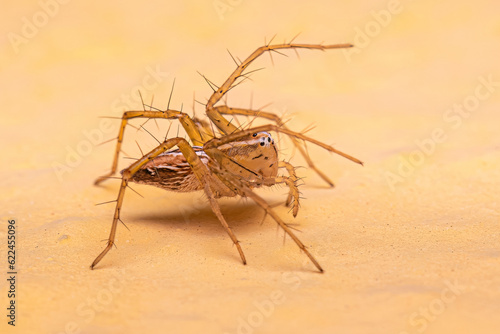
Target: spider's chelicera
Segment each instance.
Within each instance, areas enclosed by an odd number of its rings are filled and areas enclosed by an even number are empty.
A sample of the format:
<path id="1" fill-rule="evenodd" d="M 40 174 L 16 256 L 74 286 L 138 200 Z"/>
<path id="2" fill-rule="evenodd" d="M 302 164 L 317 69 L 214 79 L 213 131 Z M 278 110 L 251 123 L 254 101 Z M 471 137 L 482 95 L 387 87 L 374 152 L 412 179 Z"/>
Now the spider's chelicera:
<path id="1" fill-rule="evenodd" d="M 295 235 L 290 228 L 275 212 L 266 201 L 252 190 L 257 187 L 284 184 L 288 186 L 289 192 L 286 205 L 292 205 L 293 217 L 297 215 L 299 207 L 299 194 L 295 169 L 290 163 L 279 160 L 278 151 L 270 132 L 287 135 L 312 169 L 332 187 L 333 184 L 326 175 L 316 168 L 306 152 L 305 142 L 309 142 L 342 156 L 357 163 L 362 164 L 359 160 L 319 141 L 288 129 L 277 115 L 265 111 L 235 108 L 224 105 L 215 106 L 227 92 L 238 84 L 237 79 L 246 77 L 245 69 L 257 58 L 265 52 L 277 52 L 281 49 L 311 49 L 324 50 L 353 47 L 349 44 L 325 45 L 303 44 L 289 43 L 258 47 L 244 62 L 237 63 L 237 67 L 229 77 L 221 86 L 216 88 L 205 106 L 206 114 L 218 131 L 217 135 L 208 122 L 190 117 L 185 113 L 171 109 L 159 110 L 127 111 L 123 115 L 112 166 L 110 173 L 98 178 L 95 183 L 98 184 L 115 174 L 125 129 L 129 119 L 138 118 L 147 118 L 178 119 L 189 137 L 190 141 L 180 137 L 165 139 L 165 141 L 122 171 L 121 183 L 110 233 L 106 248 L 96 257 L 91 266 L 92 270 L 113 246 L 125 192 L 129 182 L 146 184 L 177 192 L 204 191 L 214 212 L 235 245 L 244 264 L 246 260 L 238 240 L 221 213 L 217 198 L 240 196 L 250 198 L 266 211 L 294 241 L 309 258 L 320 272 L 324 271 L 305 246 Z M 257 117 L 267 119 L 275 123 L 241 130 L 226 119 L 224 115 Z M 288 175 L 278 175 L 279 169 L 284 169 Z"/>

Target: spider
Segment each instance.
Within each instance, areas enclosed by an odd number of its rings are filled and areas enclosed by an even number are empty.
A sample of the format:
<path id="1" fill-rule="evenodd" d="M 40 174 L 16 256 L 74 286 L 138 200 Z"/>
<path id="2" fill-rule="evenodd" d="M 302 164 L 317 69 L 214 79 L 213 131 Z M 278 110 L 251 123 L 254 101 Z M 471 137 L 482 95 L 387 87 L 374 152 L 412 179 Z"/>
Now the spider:
<path id="1" fill-rule="evenodd" d="M 350 48 L 351 44 L 324 45 L 320 44 L 293 44 L 293 40 L 288 43 L 271 45 L 270 43 L 258 48 L 242 62 L 236 62 L 237 67 L 222 85 L 214 90 L 205 107 L 206 114 L 218 131 L 218 136 L 208 122 L 189 117 L 185 112 L 170 109 L 160 110 L 127 111 L 123 114 L 117 140 L 111 171 L 95 180 L 96 185 L 111 177 L 116 171 L 126 126 L 129 120 L 136 118 L 178 120 L 186 132 L 191 142 L 181 137 L 169 138 L 122 171 L 121 182 L 108 241 L 106 247 L 96 258 L 91 265 L 91 270 L 98 264 L 113 246 L 124 197 L 129 182 L 146 184 L 177 192 L 203 191 L 207 198 L 214 213 L 238 250 L 242 262 L 246 265 L 246 259 L 239 242 L 221 212 L 217 199 L 223 197 L 231 197 L 240 196 L 249 198 L 266 211 L 306 255 L 319 271 L 323 272 L 322 267 L 289 227 L 275 212 L 267 202 L 253 191 L 254 188 L 284 184 L 289 188 L 286 206 L 292 205 L 293 217 L 297 215 L 299 207 L 299 192 L 297 186 L 298 179 L 293 164 L 279 160 L 277 147 L 270 132 L 287 135 L 309 165 L 324 181 L 333 187 L 333 182 L 315 166 L 305 150 L 305 143 L 309 142 L 329 151 L 362 165 L 361 161 L 330 146 L 319 141 L 287 128 L 281 118 L 272 113 L 259 110 L 233 108 L 226 105 L 216 105 L 227 92 L 238 84 L 237 80 L 249 74 L 244 72 L 253 61 L 266 52 L 278 52 L 287 49 L 307 49 L 320 50 Z M 225 115 L 235 116 L 240 115 L 264 118 L 275 123 L 246 129 L 240 129 L 225 118 Z M 288 175 L 278 175 L 278 169 L 284 169 Z"/>

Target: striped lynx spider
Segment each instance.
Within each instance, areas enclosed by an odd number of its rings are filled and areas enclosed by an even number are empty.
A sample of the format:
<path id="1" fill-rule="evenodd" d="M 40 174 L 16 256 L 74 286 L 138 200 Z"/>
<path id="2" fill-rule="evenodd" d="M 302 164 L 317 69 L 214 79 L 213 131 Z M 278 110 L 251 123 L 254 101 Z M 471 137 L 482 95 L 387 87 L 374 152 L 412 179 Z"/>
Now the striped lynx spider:
<path id="1" fill-rule="evenodd" d="M 223 197 L 231 197 L 240 196 L 249 198 L 265 210 L 308 257 L 320 272 L 324 272 L 322 267 L 289 227 L 275 212 L 267 202 L 253 191 L 254 188 L 284 184 L 289 188 L 286 206 L 292 205 L 293 216 L 296 217 L 299 207 L 299 194 L 295 169 L 290 163 L 279 160 L 278 151 L 270 132 L 288 136 L 311 168 L 332 187 L 333 184 L 326 175 L 316 168 L 306 152 L 305 143 L 309 142 L 361 165 L 359 160 L 319 141 L 287 128 L 281 118 L 274 114 L 266 111 L 235 108 L 224 105 L 215 106 L 227 92 L 238 84 L 237 80 L 249 74 L 244 72 L 253 61 L 266 52 L 281 52 L 277 50 L 296 49 L 327 50 L 353 47 L 349 44 L 324 45 L 304 44 L 295 44 L 291 42 L 283 44 L 267 45 L 258 48 L 242 62 L 236 62 L 237 67 L 223 84 L 214 91 L 205 106 L 206 114 L 218 131 L 217 135 L 208 122 L 189 117 L 185 112 L 170 109 L 160 110 L 127 111 L 123 113 L 111 170 L 108 174 L 98 178 L 94 184 L 99 184 L 113 175 L 116 171 L 126 126 L 129 120 L 136 118 L 178 120 L 189 137 L 190 141 L 179 137 L 167 139 L 155 148 L 122 171 L 121 182 L 110 232 L 106 247 L 92 263 L 91 270 L 97 265 L 113 246 L 125 192 L 129 182 L 148 184 L 168 190 L 180 192 L 203 191 L 209 201 L 211 208 L 236 247 L 243 263 L 247 262 L 239 242 L 221 212 L 217 199 Z M 224 117 L 229 115 L 233 117 L 240 115 L 263 118 L 275 123 L 241 130 Z M 280 169 L 286 171 L 287 175 L 278 175 Z"/>

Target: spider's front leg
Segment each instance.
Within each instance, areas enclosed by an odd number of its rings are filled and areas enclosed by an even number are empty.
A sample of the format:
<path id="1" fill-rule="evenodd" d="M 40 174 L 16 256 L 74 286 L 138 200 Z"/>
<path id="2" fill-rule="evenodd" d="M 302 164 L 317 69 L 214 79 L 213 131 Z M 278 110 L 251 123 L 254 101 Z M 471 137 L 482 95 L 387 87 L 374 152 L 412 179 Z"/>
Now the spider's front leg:
<path id="1" fill-rule="evenodd" d="M 246 265 L 246 260 L 238 240 L 230 228 L 221 213 L 220 208 L 216 200 L 216 196 L 211 186 L 216 183 L 212 174 L 208 168 L 201 160 L 194 150 L 184 138 L 173 138 L 167 140 L 135 162 L 128 168 L 123 171 L 122 176 L 122 180 L 118 196 L 114 215 L 110 233 L 107 245 L 103 251 L 98 255 L 91 265 L 91 270 L 95 267 L 109 251 L 113 246 L 116 234 L 117 225 L 120 220 L 120 216 L 124 195 L 130 179 L 147 163 L 173 147 L 177 146 L 183 155 L 201 184 L 210 202 L 212 209 L 216 215 L 233 242 L 236 246 L 242 261 Z"/>
<path id="2" fill-rule="evenodd" d="M 249 182 L 238 176 L 223 169 L 216 169 L 212 171 L 217 174 L 222 181 L 223 179 L 227 186 L 236 191 L 243 196 L 250 198 L 261 207 L 265 210 L 266 214 L 269 214 L 277 223 L 292 239 L 297 245 L 306 255 L 320 272 L 324 271 L 318 262 L 296 235 L 293 233 L 291 228 L 276 214 L 268 203 L 261 197 L 256 194 L 252 189 L 253 182 Z M 291 179 L 284 177 L 278 177 L 274 178 L 263 178 L 259 180 L 263 184 L 273 184 L 283 182 Z M 210 155 L 216 155 L 217 148 L 209 148 Z"/>
<path id="3" fill-rule="evenodd" d="M 298 210 L 298 190 L 294 182 L 290 182 L 295 174 L 292 166 L 281 162 L 281 167 L 287 168 L 291 176 L 287 178 L 285 177 L 256 177 L 252 180 L 224 170 L 214 170 L 215 173 L 219 174 L 219 179 L 224 180 L 228 187 L 233 188 L 241 195 L 251 198 L 269 214 L 283 229 L 294 241 L 297 245 L 309 258 L 321 273 L 323 269 L 304 245 L 294 234 L 288 225 L 274 212 L 266 201 L 252 191 L 252 187 L 256 184 L 272 184 L 278 182 L 285 182 L 289 184 L 291 191 L 296 191 L 296 193 L 291 195 L 296 198 L 297 202 L 293 204 Z M 282 133 L 299 140 L 307 141 L 319 146 L 329 151 L 340 155 L 356 163 L 362 164 L 361 161 L 328 145 L 299 133 L 284 128 L 276 125 L 265 125 L 235 132 L 219 138 L 215 138 L 204 144 L 204 151 L 215 160 L 220 161 L 225 161 L 235 164 L 237 163 L 218 149 L 229 143 L 236 143 L 247 142 L 260 133 L 264 133 L 271 131 Z M 251 176 L 251 170 L 242 170 L 243 174 L 247 174 Z"/>
<path id="4" fill-rule="evenodd" d="M 199 124 L 192 119 L 185 113 L 171 109 L 163 111 L 130 111 L 124 112 L 117 138 L 117 142 L 114 154 L 111 170 L 110 172 L 96 179 L 95 184 L 96 186 L 116 173 L 118 164 L 118 160 L 122 145 L 126 126 L 128 124 L 128 120 L 136 118 L 159 119 L 178 119 L 194 145 L 198 146 L 202 146 L 205 142 L 213 137 L 211 134 L 205 133 Z"/>
<path id="5" fill-rule="evenodd" d="M 323 269 L 314 257 L 308 250 L 304 244 L 295 235 L 292 231 L 290 227 L 274 212 L 269 204 L 262 198 L 256 194 L 248 187 L 243 188 L 246 196 L 250 198 L 265 210 L 267 214 L 269 214 L 278 224 L 294 241 L 297 245 L 306 255 L 320 272 L 324 271 Z"/>
<path id="6" fill-rule="evenodd" d="M 271 132 L 272 131 L 285 134 L 296 139 L 306 141 L 316 145 L 328 151 L 339 155 L 358 164 L 363 165 L 363 162 L 358 159 L 317 140 L 297 132 L 276 125 L 268 124 L 239 131 L 219 138 L 215 138 L 205 143 L 204 148 L 205 152 L 210 149 L 219 147 L 227 143 L 239 141 L 243 140 L 247 138 L 251 138 L 254 133 Z"/>
<path id="7" fill-rule="evenodd" d="M 223 115 L 238 115 L 254 117 L 258 117 L 274 121 L 276 125 L 288 130 L 283 121 L 282 118 L 275 114 L 269 112 L 258 110 L 246 109 L 238 108 L 234 108 L 223 105 L 213 108 L 218 112 Z M 308 167 L 315 171 L 322 179 L 332 187 L 334 186 L 334 183 L 320 170 L 316 167 L 301 143 L 294 137 L 290 137 L 293 144 L 299 151 L 306 161 Z"/>

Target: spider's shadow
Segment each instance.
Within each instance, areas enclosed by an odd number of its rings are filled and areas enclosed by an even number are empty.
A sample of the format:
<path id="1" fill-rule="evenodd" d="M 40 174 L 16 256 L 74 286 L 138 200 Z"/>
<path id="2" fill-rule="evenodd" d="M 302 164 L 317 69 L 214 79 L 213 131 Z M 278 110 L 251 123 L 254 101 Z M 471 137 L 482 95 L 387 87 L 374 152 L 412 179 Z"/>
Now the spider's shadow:
<path id="1" fill-rule="evenodd" d="M 164 230 L 166 234 L 171 233 L 167 230 L 181 230 L 180 234 L 202 235 L 209 238 L 227 237 L 227 242 L 230 243 L 230 239 L 207 201 L 205 205 L 180 212 L 183 210 L 175 209 L 166 209 L 155 212 L 130 214 L 126 219 L 130 222 L 129 227 L 133 232 L 135 226 L 147 229 L 151 231 L 160 231 Z M 247 243 L 251 242 L 255 236 L 249 236 L 257 231 L 262 232 L 267 230 L 268 232 L 277 231 L 278 226 L 269 215 L 265 216 L 265 211 L 259 206 L 251 201 L 240 201 L 236 202 L 229 199 L 221 201 L 220 206 L 222 213 L 230 227 L 236 234 L 243 246 Z M 269 203 L 282 219 L 289 223 L 293 223 L 293 217 L 282 201 L 269 201 Z M 210 248 L 209 251 L 214 253 L 214 257 L 223 258 L 240 263 L 240 258 L 236 252 L 228 252 L 226 248 L 222 248 L 215 250 Z M 298 270 L 294 266 L 284 261 L 283 265 L 291 270 Z M 309 268 L 303 270 L 310 272 Z M 135 252 L 142 252 L 140 249 Z M 161 247 L 157 245 L 153 247 Z M 140 256 L 147 256 L 143 254 Z"/>
<path id="2" fill-rule="evenodd" d="M 220 222 L 212 210 L 208 202 L 204 205 L 197 208 L 190 208 L 160 211 L 153 213 L 139 213 L 128 217 L 128 220 L 138 224 L 146 223 L 149 226 L 169 226 L 188 230 L 192 228 L 196 230 L 202 229 L 203 233 L 214 235 L 225 233 Z M 220 205 L 221 211 L 229 226 L 233 229 L 237 230 L 239 234 L 244 234 L 261 226 L 264 220 L 268 222 L 272 220 L 269 216 L 265 219 L 265 211 L 256 204 L 249 201 L 231 202 L 229 201 Z M 269 203 L 277 208 L 284 207 L 284 203 Z"/>

